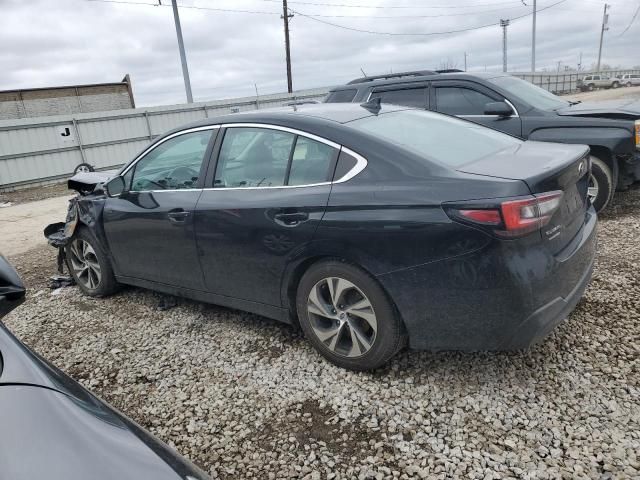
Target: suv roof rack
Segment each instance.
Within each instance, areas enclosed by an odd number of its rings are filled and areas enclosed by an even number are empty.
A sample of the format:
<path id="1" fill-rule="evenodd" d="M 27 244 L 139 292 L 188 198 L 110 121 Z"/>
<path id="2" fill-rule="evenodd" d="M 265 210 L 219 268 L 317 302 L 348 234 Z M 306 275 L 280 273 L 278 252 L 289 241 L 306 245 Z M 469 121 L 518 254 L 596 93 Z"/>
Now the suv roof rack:
<path id="1" fill-rule="evenodd" d="M 462 73 L 465 71 L 458 69 L 453 68 L 451 69 L 445 69 L 437 70 L 434 72 L 440 74 L 449 73 Z"/>
<path id="2" fill-rule="evenodd" d="M 420 76 L 433 75 L 438 72 L 427 70 L 421 70 L 417 71 L 402 72 L 394 74 L 390 74 L 371 76 L 367 76 L 355 79 L 349 82 L 348 81 L 348 85 L 368 82 L 376 80 L 381 80 L 397 78 L 406 77 L 413 77 Z"/>

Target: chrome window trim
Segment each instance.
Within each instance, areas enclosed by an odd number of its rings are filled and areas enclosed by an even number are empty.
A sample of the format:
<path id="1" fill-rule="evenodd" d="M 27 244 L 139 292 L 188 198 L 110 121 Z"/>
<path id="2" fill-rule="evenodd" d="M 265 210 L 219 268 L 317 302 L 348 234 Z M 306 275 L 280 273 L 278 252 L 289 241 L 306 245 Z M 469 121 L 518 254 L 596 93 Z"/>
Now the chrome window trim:
<path id="1" fill-rule="evenodd" d="M 308 138 L 330 146 L 340 152 L 343 151 L 355 158 L 356 162 L 355 166 L 339 179 L 335 180 L 310 184 L 296 185 L 267 186 L 251 187 L 208 187 L 204 188 L 148 190 L 132 191 L 138 193 L 180 192 L 191 191 L 213 191 L 246 190 L 289 189 L 323 186 L 343 183 L 353 178 L 363 171 L 369 163 L 364 157 L 350 149 L 334 142 L 310 133 L 292 128 L 269 124 L 255 123 L 233 123 L 211 126 L 197 127 L 174 133 L 161 141 L 151 146 L 143 152 L 122 172 L 118 175 L 123 175 L 148 153 L 156 147 L 165 141 L 183 134 L 211 129 L 226 128 L 262 128 L 283 131 Z"/>
<path id="2" fill-rule="evenodd" d="M 209 130 L 219 129 L 222 126 L 218 125 L 208 125 L 210 126 L 197 127 L 191 128 L 174 133 L 151 145 L 135 158 L 126 168 L 126 169 L 118 173 L 119 176 L 123 176 L 132 168 L 143 158 L 149 153 L 160 145 L 169 140 L 182 135 L 195 132 Z"/>

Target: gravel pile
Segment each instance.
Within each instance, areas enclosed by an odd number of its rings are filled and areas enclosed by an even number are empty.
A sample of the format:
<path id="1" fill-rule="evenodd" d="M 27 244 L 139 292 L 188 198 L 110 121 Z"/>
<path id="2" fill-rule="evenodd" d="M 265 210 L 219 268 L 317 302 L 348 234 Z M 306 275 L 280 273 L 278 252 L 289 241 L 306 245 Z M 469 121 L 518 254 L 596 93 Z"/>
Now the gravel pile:
<path id="1" fill-rule="evenodd" d="M 382 479 L 387 478 L 640 478 L 640 188 L 618 196 L 613 208 L 602 219 L 599 229 L 600 253 L 593 283 L 575 312 L 545 341 L 527 353 L 401 353 L 387 368 L 372 374 L 346 372 L 323 361 L 294 329 L 272 321 L 231 310 L 184 301 L 168 311 L 157 310 L 159 295 L 131 287 L 108 299 L 94 300 L 82 297 L 74 286 L 52 294 L 46 287 L 46 277 L 54 272 L 54 250 L 38 249 L 13 259 L 31 288 L 27 303 L 5 319 L 8 325 L 26 343 L 218 478 Z"/>

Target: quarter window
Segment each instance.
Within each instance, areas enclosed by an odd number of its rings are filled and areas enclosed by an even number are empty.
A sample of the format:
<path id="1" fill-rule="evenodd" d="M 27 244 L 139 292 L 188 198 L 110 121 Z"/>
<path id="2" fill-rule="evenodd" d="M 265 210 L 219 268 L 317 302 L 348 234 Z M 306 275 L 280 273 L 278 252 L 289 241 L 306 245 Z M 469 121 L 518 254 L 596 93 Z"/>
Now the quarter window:
<path id="1" fill-rule="evenodd" d="M 436 103 L 438 112 L 454 115 L 484 115 L 485 107 L 486 104 L 494 101 L 492 98 L 477 91 L 468 88 L 452 87 L 438 87 L 436 90 Z"/>
<path id="2" fill-rule="evenodd" d="M 186 133 L 170 139 L 160 144 L 148 153 L 135 164 L 131 184 L 131 191 L 166 190 L 175 190 L 195 187 L 199 179 L 205 154 L 212 134 L 212 130 L 204 130 L 196 132 Z"/>
<path id="3" fill-rule="evenodd" d="M 325 182 L 330 180 L 330 175 L 336 154 L 336 149 L 305 137 L 282 131 L 263 128 L 247 127 L 234 127 L 227 130 L 220 150 L 213 187 L 224 188 L 275 187 L 289 185 L 305 185 Z"/>

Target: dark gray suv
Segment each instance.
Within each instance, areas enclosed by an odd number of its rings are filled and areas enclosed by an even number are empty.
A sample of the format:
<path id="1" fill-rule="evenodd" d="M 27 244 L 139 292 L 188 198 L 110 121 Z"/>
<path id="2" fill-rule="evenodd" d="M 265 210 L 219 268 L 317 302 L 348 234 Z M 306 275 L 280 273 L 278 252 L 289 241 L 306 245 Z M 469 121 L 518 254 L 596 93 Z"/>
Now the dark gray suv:
<path id="1" fill-rule="evenodd" d="M 592 172 L 588 194 L 597 211 L 605 208 L 616 189 L 624 189 L 634 182 L 640 180 L 640 101 L 627 99 L 606 102 L 606 104 L 571 102 L 521 79 L 502 73 L 470 73 L 448 70 L 444 71 L 416 71 L 383 76 L 358 78 L 345 85 L 333 88 L 325 99 L 326 103 L 349 102 L 361 103 L 380 98 L 380 102 L 427 109 L 459 117 L 524 139 L 589 145 L 591 150 Z"/>

